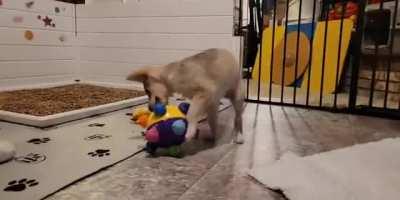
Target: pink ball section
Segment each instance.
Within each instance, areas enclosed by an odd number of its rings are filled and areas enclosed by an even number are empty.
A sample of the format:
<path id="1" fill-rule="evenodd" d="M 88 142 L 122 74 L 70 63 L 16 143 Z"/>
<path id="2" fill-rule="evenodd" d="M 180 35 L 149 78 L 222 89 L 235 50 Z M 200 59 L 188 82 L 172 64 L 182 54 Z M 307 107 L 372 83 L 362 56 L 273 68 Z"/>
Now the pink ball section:
<path id="1" fill-rule="evenodd" d="M 152 128 L 146 132 L 145 137 L 146 140 L 153 143 L 157 143 L 159 140 L 159 135 L 158 130 L 154 127 Z"/>

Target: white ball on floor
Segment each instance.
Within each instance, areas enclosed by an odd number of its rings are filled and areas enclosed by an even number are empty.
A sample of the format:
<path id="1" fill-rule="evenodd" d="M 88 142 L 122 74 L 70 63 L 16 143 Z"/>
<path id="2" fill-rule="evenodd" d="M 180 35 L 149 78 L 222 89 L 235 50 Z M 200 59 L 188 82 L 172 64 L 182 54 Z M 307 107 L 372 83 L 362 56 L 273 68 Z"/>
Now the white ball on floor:
<path id="1" fill-rule="evenodd" d="M 7 161 L 11 159 L 15 156 L 16 152 L 16 149 L 14 145 L 10 142 L 4 140 L 0 140 L 0 163 Z"/>

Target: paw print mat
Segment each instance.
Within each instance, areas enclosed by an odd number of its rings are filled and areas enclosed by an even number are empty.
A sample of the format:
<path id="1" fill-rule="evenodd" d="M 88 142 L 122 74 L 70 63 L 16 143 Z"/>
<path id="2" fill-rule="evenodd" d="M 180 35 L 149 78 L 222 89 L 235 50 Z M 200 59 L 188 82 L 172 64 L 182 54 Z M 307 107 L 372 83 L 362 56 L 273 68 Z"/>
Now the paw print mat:
<path id="1" fill-rule="evenodd" d="M 139 151 L 145 143 L 142 134 L 142 128 L 132 123 L 130 117 L 127 113 L 131 113 L 133 108 L 118 111 L 92 118 L 85 119 L 65 124 L 44 130 L 30 127 L 2 122 L 0 122 L 0 140 L 4 139 L 12 142 L 16 145 L 17 153 L 14 159 L 6 163 L 0 164 L 0 200 L 43 199 L 72 184 L 80 184 L 77 181 L 115 164 L 120 161 L 130 157 Z M 221 101 L 220 110 L 227 108 L 230 104 L 226 101 Z"/>

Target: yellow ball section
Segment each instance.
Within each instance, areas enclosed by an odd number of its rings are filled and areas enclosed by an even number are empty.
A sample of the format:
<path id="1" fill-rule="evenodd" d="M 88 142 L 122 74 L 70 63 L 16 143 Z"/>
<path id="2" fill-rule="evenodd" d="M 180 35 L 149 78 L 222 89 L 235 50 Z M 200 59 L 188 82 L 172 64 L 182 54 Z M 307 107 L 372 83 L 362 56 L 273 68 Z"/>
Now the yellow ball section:
<path id="1" fill-rule="evenodd" d="M 166 114 L 165 114 L 162 116 L 157 116 L 153 113 L 151 113 L 148 119 L 147 123 L 147 127 L 152 126 L 152 125 L 161 121 L 166 120 L 173 118 L 185 118 L 185 114 L 181 112 L 179 108 L 177 106 L 171 105 L 167 105 L 166 108 Z"/>
<path id="2" fill-rule="evenodd" d="M 135 109 L 132 114 L 132 120 L 136 121 L 138 118 L 144 115 L 150 115 L 151 113 L 148 109 L 147 107 L 140 107 L 136 109 Z"/>

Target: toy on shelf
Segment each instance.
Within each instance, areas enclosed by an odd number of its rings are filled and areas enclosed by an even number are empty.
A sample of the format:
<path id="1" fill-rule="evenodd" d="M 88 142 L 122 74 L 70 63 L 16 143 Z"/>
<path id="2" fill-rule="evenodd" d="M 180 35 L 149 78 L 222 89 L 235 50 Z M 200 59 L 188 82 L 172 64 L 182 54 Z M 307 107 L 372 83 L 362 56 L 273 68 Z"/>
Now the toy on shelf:
<path id="1" fill-rule="evenodd" d="M 354 24 L 357 22 L 358 8 L 358 4 L 350 1 L 345 3 L 339 2 L 335 3 L 334 7 L 333 9 L 329 11 L 329 20 L 339 20 L 343 18 L 348 18 L 352 20 Z"/>
<path id="2" fill-rule="evenodd" d="M 180 103 L 179 106 L 171 105 L 164 105 L 158 102 L 154 107 L 153 112 L 152 112 L 146 108 L 139 108 L 134 111 L 132 117 L 133 121 L 141 126 L 146 129 L 145 134 L 145 138 L 147 142 L 145 150 L 150 154 L 153 155 L 155 154 L 158 148 L 163 148 L 167 149 L 169 155 L 176 157 L 180 156 L 181 152 L 180 146 L 185 140 L 185 135 L 187 131 L 188 123 L 186 119 L 186 115 L 190 105 L 187 103 Z"/>

